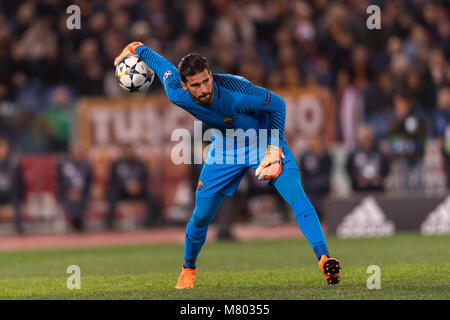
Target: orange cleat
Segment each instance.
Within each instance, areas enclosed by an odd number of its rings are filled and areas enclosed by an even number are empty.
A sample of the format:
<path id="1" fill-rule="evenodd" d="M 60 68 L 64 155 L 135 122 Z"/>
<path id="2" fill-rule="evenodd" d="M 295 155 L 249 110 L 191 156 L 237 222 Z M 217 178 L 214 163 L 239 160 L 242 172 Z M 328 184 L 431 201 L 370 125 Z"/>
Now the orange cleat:
<path id="1" fill-rule="evenodd" d="M 178 275 L 178 281 L 175 287 L 177 289 L 189 289 L 194 288 L 194 284 L 195 276 L 197 269 L 185 268 L 183 265 L 182 270 L 182 271 L 179 277 Z"/>
<path id="2" fill-rule="evenodd" d="M 327 255 L 322 255 L 318 263 L 319 267 L 324 274 L 328 284 L 329 285 L 339 284 L 340 279 L 341 263 L 336 259 L 328 257 Z"/>

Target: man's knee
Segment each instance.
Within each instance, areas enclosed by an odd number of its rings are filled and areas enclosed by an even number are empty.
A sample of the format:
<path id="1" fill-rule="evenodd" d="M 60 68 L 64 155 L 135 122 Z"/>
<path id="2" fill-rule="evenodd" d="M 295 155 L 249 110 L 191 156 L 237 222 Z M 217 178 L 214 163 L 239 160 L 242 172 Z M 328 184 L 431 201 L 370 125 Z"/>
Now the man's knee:
<path id="1" fill-rule="evenodd" d="M 223 196 L 219 196 L 214 198 L 208 198 L 196 197 L 196 201 L 192 219 L 194 226 L 198 228 L 202 228 L 208 226 L 211 222 L 214 217 L 219 206 L 223 199 Z"/>
<path id="2" fill-rule="evenodd" d="M 196 206 L 192 217 L 192 221 L 195 227 L 200 228 L 202 228 L 208 226 L 212 220 L 214 214 L 212 214 L 203 208 L 199 208 Z"/>

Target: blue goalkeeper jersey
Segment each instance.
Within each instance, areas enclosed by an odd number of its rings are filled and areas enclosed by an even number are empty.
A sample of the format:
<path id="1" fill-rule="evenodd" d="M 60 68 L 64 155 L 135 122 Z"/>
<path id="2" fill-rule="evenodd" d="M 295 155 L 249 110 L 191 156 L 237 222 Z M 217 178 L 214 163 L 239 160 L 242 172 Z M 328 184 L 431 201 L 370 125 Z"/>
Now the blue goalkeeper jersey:
<path id="1" fill-rule="evenodd" d="M 180 75 L 177 68 L 169 61 L 146 46 L 142 45 L 136 49 L 136 53 L 156 74 L 163 85 L 168 98 L 171 102 L 185 110 L 201 121 L 207 126 L 213 130 L 211 141 L 216 145 L 220 142 L 222 150 L 230 148 L 240 148 L 234 138 L 230 139 L 230 128 L 236 132 L 256 133 L 257 143 L 249 137 L 245 142 L 245 148 L 248 153 L 250 147 L 266 146 L 270 144 L 282 147 L 284 143 L 284 132 L 286 112 L 286 106 L 284 100 L 272 91 L 254 85 L 248 80 L 242 77 L 228 74 L 213 74 L 213 99 L 211 105 L 205 106 L 197 104 L 189 93 L 182 88 Z M 259 162 L 261 155 L 267 150 L 260 150 L 257 157 Z M 266 132 L 262 139 L 266 139 L 262 145 L 260 138 L 262 132 Z"/>
<path id="2" fill-rule="evenodd" d="M 266 150 L 261 146 L 259 138 L 266 132 L 267 140 L 264 146 L 275 144 L 282 148 L 283 155 L 281 159 L 283 170 L 277 178 L 268 181 L 291 206 L 301 230 L 313 248 L 318 259 L 329 254 L 317 215 L 309 200 L 305 194 L 301 185 L 299 171 L 294 157 L 284 140 L 284 130 L 286 114 L 286 105 L 282 98 L 268 90 L 254 85 L 246 79 L 238 76 L 222 74 L 213 74 L 213 100 L 211 106 L 203 106 L 196 103 L 188 92 L 182 88 L 180 75 L 176 67 L 167 60 L 142 44 L 136 50 L 137 55 L 155 72 L 162 83 L 170 101 L 188 112 L 214 130 L 211 147 L 200 175 L 196 192 L 195 209 L 186 229 L 185 254 L 185 266 L 195 267 L 197 257 L 203 244 L 206 239 L 207 229 L 225 195 L 232 196 L 248 168 L 257 168 L 257 163 L 230 164 L 226 163 L 208 163 L 208 159 L 212 157 L 211 149 L 220 153 L 220 149 L 216 146 L 225 142 L 225 147 L 228 151 L 229 138 L 226 131 L 254 131 L 258 139 L 241 148 L 233 143 L 232 148 L 236 150 L 244 149 L 245 156 L 252 154 L 247 150 L 257 150 L 258 162 L 264 157 Z M 279 135 L 272 136 L 268 131 L 275 130 Z"/>

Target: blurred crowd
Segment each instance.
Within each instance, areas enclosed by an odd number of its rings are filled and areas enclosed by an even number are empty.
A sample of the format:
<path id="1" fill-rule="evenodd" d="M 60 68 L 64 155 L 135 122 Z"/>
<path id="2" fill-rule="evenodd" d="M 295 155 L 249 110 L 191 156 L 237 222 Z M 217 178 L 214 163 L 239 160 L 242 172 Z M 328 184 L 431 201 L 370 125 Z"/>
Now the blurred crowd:
<path id="1" fill-rule="evenodd" d="M 383 180 L 391 169 L 403 173 L 402 188 L 420 188 L 423 174 L 423 157 L 428 140 L 438 141 L 450 185 L 450 8 L 447 0 L 314 0 L 207 0 L 108 0 L 27 0 L 23 1 L 1 0 L 0 6 L 0 127 L 19 152 L 68 152 L 69 148 L 77 99 L 84 96 L 118 97 L 124 94 L 115 81 L 113 59 L 130 41 L 141 41 L 176 64 L 185 54 L 195 51 L 208 57 L 213 72 L 238 74 L 258 85 L 274 89 L 294 88 L 317 85 L 329 88 L 335 100 L 336 110 L 336 135 L 349 152 L 346 167 L 353 190 L 383 190 Z M 303 175 L 326 175 L 331 162 L 320 141 L 308 141 L 309 147 L 301 163 Z M 381 29 L 369 30 L 366 25 L 367 7 L 373 3 L 381 8 Z M 66 8 L 73 3 L 81 8 L 81 29 L 68 30 Z M 315 180 L 304 185 L 317 186 L 318 200 L 328 189 Z M 149 92 L 159 93 L 163 89 L 157 80 Z"/>
<path id="2" fill-rule="evenodd" d="M 316 84 L 330 88 L 333 92 L 341 115 L 338 136 L 352 146 L 356 140 L 356 130 L 342 125 L 356 116 L 376 127 L 376 138 L 387 138 L 389 131 L 387 119 L 395 113 L 394 94 L 402 92 L 410 98 L 413 110 L 431 122 L 435 112 L 446 113 L 446 93 L 439 99 L 439 89 L 448 87 L 450 80 L 450 23 L 448 2 L 435 0 L 398 0 L 382 1 L 352 0 L 332 1 L 279 0 L 273 1 L 245 0 L 238 1 L 218 0 L 147 0 L 78 0 L 74 1 L 42 0 L 13 1 L 5 0 L 0 3 L 0 96 L 2 114 L 21 113 L 6 125 L 11 132 L 32 131 L 31 141 L 21 141 L 24 151 L 62 150 L 70 128 L 70 112 L 79 96 L 119 96 L 125 94 L 115 82 L 112 62 L 123 46 L 132 41 L 142 41 L 175 63 L 188 52 L 196 51 L 208 57 L 212 71 L 242 75 L 256 84 L 274 89 L 296 87 Z M 381 7 L 381 30 L 369 30 L 366 25 L 368 7 L 371 3 Z M 67 26 L 67 7 L 74 4 L 81 8 L 81 28 L 70 30 Z M 430 122 L 426 134 L 442 134 L 440 127 L 433 130 Z M 151 91 L 162 91 L 159 84 L 152 86 Z"/>

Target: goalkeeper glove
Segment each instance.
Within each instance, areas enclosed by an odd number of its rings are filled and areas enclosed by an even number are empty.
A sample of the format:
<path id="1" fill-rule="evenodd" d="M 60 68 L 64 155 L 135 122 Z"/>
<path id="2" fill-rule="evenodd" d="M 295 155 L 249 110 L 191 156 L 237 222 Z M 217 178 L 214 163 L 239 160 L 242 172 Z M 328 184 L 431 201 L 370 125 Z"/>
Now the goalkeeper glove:
<path id="1" fill-rule="evenodd" d="M 282 165 L 281 158 L 284 158 L 281 148 L 269 144 L 266 155 L 257 168 L 255 174 L 258 178 L 258 180 L 271 180 L 277 178 L 281 173 L 282 169 Z"/>
<path id="2" fill-rule="evenodd" d="M 118 63 L 124 59 L 130 56 L 136 55 L 136 51 L 135 53 L 136 48 L 144 44 L 140 42 L 133 42 L 129 44 L 123 49 L 123 50 L 120 55 L 116 57 L 114 62 L 114 66 L 117 66 Z"/>

